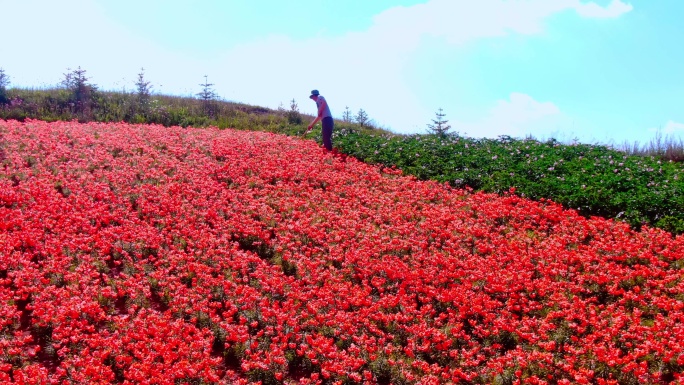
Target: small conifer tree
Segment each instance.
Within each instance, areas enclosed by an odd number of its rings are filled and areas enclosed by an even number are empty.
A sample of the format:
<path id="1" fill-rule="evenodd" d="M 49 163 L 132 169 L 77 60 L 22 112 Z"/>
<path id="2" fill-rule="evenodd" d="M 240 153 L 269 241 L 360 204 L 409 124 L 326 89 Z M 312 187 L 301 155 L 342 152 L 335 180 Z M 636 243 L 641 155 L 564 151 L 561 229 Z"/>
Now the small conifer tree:
<path id="1" fill-rule="evenodd" d="M 87 71 L 79 66 L 76 70 L 72 70 L 68 69 L 61 84 L 70 92 L 69 98 L 70 106 L 75 113 L 83 114 L 87 113 L 92 107 L 94 96 L 97 89 L 95 85 L 88 83 L 89 78 L 85 76 Z"/>
<path id="2" fill-rule="evenodd" d="M 9 77 L 5 72 L 4 69 L 0 68 L 0 104 L 7 104 L 9 103 L 9 99 L 7 93 L 7 88 L 10 84 Z"/>
<path id="3" fill-rule="evenodd" d="M 352 121 L 352 113 L 348 106 L 345 106 L 345 109 L 343 113 L 343 121 L 347 123 L 351 123 Z"/>
<path id="4" fill-rule="evenodd" d="M 138 109 L 143 115 L 147 115 L 149 111 L 150 104 L 151 92 L 152 87 L 149 81 L 146 80 L 144 76 L 144 68 L 141 68 L 141 72 L 138 74 L 138 78 L 135 84 L 137 89 L 137 105 Z"/>
<path id="5" fill-rule="evenodd" d="M 432 119 L 433 124 L 427 124 L 429 132 L 436 135 L 441 137 L 445 137 L 448 133 L 452 126 L 446 124 L 449 122 L 443 118 L 447 115 L 442 112 L 444 111 L 440 107 L 436 113 L 436 119 Z"/>
<path id="6" fill-rule="evenodd" d="M 205 75 L 205 82 L 199 85 L 202 87 L 202 91 L 199 93 L 197 95 L 202 102 L 203 108 L 205 113 L 211 116 L 215 115 L 215 101 L 217 96 L 213 88 L 214 84 L 208 82 L 208 77 L 209 76 Z"/>
<path id="7" fill-rule="evenodd" d="M 368 126 L 369 120 L 369 118 L 366 112 L 362 109 L 360 109 L 355 117 L 355 121 L 362 127 L 364 127 Z"/>
<path id="8" fill-rule="evenodd" d="M 298 106 L 294 98 L 290 101 L 290 109 L 287 113 L 287 118 L 289 123 L 292 124 L 300 124 L 304 121 L 303 120 L 299 111 Z"/>

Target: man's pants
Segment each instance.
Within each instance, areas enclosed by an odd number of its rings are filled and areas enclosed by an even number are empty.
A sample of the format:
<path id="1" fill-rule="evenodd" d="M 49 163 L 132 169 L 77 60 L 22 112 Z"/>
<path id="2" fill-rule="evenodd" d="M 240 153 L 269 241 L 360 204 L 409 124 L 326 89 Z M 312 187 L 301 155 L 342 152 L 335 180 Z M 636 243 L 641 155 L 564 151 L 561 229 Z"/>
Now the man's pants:
<path id="1" fill-rule="evenodd" d="M 332 117 L 325 117 L 322 121 L 322 138 L 324 147 L 329 151 L 332 151 L 332 134 L 334 123 Z"/>

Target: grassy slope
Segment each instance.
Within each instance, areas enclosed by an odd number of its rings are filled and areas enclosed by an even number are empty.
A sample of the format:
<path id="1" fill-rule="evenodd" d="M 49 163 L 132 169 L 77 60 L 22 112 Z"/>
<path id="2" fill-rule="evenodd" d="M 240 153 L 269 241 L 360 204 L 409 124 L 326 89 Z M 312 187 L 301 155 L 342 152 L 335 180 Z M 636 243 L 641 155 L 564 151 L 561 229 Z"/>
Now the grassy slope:
<path id="1" fill-rule="evenodd" d="M 665 229 L 674 233 L 684 233 L 684 178 L 682 165 L 666 158 L 677 159 L 677 143 L 668 142 L 645 148 L 630 149 L 643 156 L 630 156 L 605 146 L 579 144 L 567 145 L 552 141 L 543 143 L 537 141 L 502 138 L 496 140 L 464 138 L 455 136 L 444 138 L 425 135 L 406 136 L 338 121 L 334 139 L 336 147 L 367 162 L 398 166 L 405 172 L 423 179 L 432 179 L 491 192 L 507 192 L 513 186 L 519 195 L 535 199 L 550 199 L 577 210 L 585 216 L 600 216 L 625 220 L 637 229 L 644 224 Z M 155 95 L 146 103 L 141 103 L 135 95 L 118 92 L 94 92 L 86 103 L 75 102 L 72 94 L 63 89 L 30 90 L 12 89 L 7 92 L 12 104 L 0 108 L 0 118 L 23 120 L 27 118 L 44 120 L 117 121 L 160 124 L 166 126 L 211 126 L 282 133 L 289 135 L 302 135 L 311 117 L 297 111 L 275 110 L 233 102 L 217 101 L 206 103 L 193 98 Z M 320 135 L 314 132 L 307 135 L 320 141 Z"/>

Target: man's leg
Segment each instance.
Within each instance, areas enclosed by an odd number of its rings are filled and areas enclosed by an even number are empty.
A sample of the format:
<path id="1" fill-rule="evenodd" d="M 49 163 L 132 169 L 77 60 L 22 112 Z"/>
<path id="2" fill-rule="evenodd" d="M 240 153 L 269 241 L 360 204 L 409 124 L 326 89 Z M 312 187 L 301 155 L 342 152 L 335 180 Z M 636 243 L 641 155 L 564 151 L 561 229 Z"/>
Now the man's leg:
<path id="1" fill-rule="evenodd" d="M 322 120 L 322 137 L 324 146 L 328 151 L 332 151 L 332 134 L 334 122 L 332 117 L 327 117 Z"/>

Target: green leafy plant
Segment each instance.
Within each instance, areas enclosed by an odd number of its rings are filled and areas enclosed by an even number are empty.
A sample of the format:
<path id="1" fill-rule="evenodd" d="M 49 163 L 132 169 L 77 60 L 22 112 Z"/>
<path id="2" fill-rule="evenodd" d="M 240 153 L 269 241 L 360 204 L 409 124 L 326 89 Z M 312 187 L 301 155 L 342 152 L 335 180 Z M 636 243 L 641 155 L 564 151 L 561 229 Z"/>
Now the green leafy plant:
<path id="1" fill-rule="evenodd" d="M 553 140 L 543 142 L 502 137 L 495 139 L 472 139 L 463 137 L 371 135 L 349 131 L 336 137 L 335 142 L 344 152 L 366 161 L 399 168 L 422 179 L 432 179 L 458 187 L 467 187 L 488 192 L 505 193 L 513 188 L 516 194 L 533 199 L 551 199 L 586 216 L 602 216 L 628 222 L 637 229 L 645 225 L 661 227 L 676 234 L 683 231 L 684 214 L 679 208 L 684 206 L 684 167 L 679 163 L 663 161 L 655 157 L 631 156 L 605 146 L 581 144 L 566 145 Z"/>

